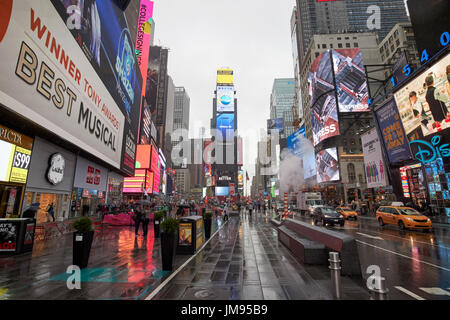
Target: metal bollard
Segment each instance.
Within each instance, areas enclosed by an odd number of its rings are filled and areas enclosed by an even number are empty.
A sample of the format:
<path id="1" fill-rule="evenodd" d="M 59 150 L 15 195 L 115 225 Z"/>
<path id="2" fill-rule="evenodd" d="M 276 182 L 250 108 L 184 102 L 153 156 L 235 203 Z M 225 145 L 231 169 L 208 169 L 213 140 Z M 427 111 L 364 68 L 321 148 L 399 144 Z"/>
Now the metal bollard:
<path id="1" fill-rule="evenodd" d="M 370 300 L 386 300 L 388 299 L 387 294 L 389 291 L 386 287 L 386 285 L 385 278 L 379 276 L 375 278 L 376 283 L 374 287 L 373 288 L 369 288 L 370 294 L 371 295 Z"/>
<path id="2" fill-rule="evenodd" d="M 337 252 L 329 252 L 329 257 L 328 261 L 330 262 L 329 270 L 330 268 L 331 278 L 333 286 L 334 295 L 336 299 L 341 299 L 342 295 L 341 280 L 341 269 L 340 264 L 341 260 L 339 258 L 339 253 Z"/>

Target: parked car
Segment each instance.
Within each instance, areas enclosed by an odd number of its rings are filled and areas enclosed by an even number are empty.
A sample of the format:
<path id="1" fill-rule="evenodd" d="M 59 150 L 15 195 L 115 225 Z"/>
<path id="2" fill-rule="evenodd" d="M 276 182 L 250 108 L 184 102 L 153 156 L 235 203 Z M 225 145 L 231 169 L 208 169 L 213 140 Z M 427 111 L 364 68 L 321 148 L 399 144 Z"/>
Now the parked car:
<path id="1" fill-rule="evenodd" d="M 316 225 L 320 222 L 324 227 L 328 224 L 332 226 L 336 224 L 338 224 L 342 227 L 345 223 L 345 217 L 334 208 L 330 207 L 319 207 L 314 209 L 313 215 L 313 220 L 315 225 Z"/>
<path id="2" fill-rule="evenodd" d="M 357 220 L 358 215 L 355 211 L 348 207 L 338 207 L 336 210 L 341 214 L 345 217 L 344 218 L 349 220 L 352 219 Z"/>
<path id="3" fill-rule="evenodd" d="M 386 224 L 397 225 L 401 230 L 408 229 L 421 229 L 428 232 L 432 229 L 432 224 L 431 220 L 427 217 L 423 215 L 413 208 L 400 206 L 381 206 L 376 213 L 376 218 L 380 226 L 384 226 Z"/>

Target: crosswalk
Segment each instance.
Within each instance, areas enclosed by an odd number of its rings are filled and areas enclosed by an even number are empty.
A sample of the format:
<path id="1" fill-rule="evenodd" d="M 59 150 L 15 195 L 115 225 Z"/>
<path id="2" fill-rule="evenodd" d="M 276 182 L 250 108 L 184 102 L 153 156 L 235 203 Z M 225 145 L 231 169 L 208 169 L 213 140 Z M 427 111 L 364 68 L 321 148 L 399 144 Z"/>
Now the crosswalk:
<path id="1" fill-rule="evenodd" d="M 428 295 L 437 296 L 450 296 L 450 288 L 442 289 L 444 288 L 434 287 L 419 287 L 420 290 L 428 294 Z M 403 287 L 399 286 L 394 286 L 394 288 L 400 291 L 417 300 L 428 300 L 417 294 Z M 422 294 L 424 293 L 419 293 Z"/>

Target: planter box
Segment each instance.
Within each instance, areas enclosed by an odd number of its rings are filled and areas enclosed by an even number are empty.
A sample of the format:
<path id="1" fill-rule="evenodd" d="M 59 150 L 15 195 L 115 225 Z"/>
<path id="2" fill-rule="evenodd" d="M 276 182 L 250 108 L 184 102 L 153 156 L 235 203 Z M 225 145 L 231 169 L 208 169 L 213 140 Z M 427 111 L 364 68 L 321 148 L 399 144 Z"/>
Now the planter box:
<path id="1" fill-rule="evenodd" d="M 210 238 L 211 234 L 212 219 L 210 218 L 208 219 L 204 219 L 205 234 L 205 238 L 208 239 Z"/>
<path id="2" fill-rule="evenodd" d="M 160 225 L 161 221 L 159 220 L 154 220 L 154 236 L 155 238 L 159 238 L 160 236 Z"/>
<path id="3" fill-rule="evenodd" d="M 178 237 L 177 234 L 178 233 L 170 234 L 163 232 L 161 232 L 161 251 L 162 265 L 162 269 L 165 271 L 172 271 L 173 269 L 173 263 L 175 256 L 177 242 L 176 241 Z"/>
<path id="4" fill-rule="evenodd" d="M 79 269 L 86 268 L 88 264 L 91 247 L 93 240 L 94 235 L 94 231 L 87 232 L 73 232 L 73 265 L 77 265 L 81 268 Z"/>

